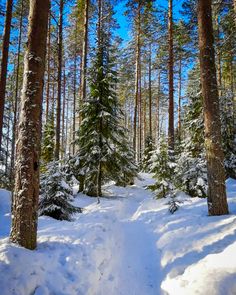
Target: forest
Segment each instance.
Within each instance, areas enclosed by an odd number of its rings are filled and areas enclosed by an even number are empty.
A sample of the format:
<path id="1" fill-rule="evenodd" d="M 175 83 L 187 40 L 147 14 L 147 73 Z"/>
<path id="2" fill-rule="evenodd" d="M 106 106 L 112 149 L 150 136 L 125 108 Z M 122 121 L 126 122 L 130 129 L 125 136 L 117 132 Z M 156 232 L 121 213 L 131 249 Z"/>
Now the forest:
<path id="1" fill-rule="evenodd" d="M 236 249 L 236 0 L 0 0 L 0 279 L 1 295 L 8 295 L 175 295 L 236 295 L 236 262 L 234 258 Z"/>

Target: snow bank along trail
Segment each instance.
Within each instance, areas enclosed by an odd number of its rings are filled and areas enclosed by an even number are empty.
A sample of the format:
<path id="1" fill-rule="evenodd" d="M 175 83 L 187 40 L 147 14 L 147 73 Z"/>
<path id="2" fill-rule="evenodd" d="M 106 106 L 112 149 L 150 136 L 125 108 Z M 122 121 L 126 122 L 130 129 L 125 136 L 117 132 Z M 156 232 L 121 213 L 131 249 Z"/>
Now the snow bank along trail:
<path id="1" fill-rule="evenodd" d="M 74 222 L 61 222 L 45 217 L 40 217 L 39 226 L 38 249 L 34 251 L 29 251 L 9 243 L 7 236 L 10 228 L 10 199 L 6 191 L 0 191 L 1 200 L 0 205 L 0 281 L 1 295 L 143 295 L 193 295 L 197 294 L 226 295 L 236 294 L 236 259 L 232 259 L 236 252 L 236 182 L 232 180 L 227 180 L 228 195 L 231 214 L 227 216 L 207 217 L 206 199 L 191 199 L 186 196 L 181 196 L 185 201 L 174 215 L 169 214 L 166 200 L 154 200 L 151 192 L 144 188 L 153 182 L 150 175 L 141 174 L 141 178 L 132 186 L 125 188 L 117 187 L 111 184 L 104 187 L 107 197 L 102 199 L 98 206 L 95 199 L 79 194 L 74 203 L 85 208 L 84 214 L 76 214 Z"/>

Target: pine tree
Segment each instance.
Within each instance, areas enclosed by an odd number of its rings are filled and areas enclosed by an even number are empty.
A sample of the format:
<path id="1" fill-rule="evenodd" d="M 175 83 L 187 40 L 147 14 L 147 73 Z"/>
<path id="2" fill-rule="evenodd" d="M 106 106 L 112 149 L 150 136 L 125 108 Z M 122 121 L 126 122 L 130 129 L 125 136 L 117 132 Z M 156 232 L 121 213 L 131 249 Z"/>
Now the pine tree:
<path id="1" fill-rule="evenodd" d="M 0 152 L 1 150 L 2 141 L 3 123 L 4 107 L 6 91 L 7 72 L 8 62 L 9 50 L 10 40 L 11 24 L 12 16 L 13 4 L 13 0 L 7 0 L 6 5 L 6 14 L 4 30 L 3 41 L 2 47 L 1 62 L 0 84 Z"/>
<path id="2" fill-rule="evenodd" d="M 23 87 L 21 100 L 21 104 L 19 126 L 19 137 L 16 149 L 16 169 L 15 186 L 13 198 L 13 216 L 11 232 L 11 241 L 29 249 L 36 249 L 37 227 L 37 212 L 39 192 L 39 164 L 40 150 L 41 128 L 42 99 L 43 89 L 43 81 L 45 65 L 47 31 L 47 27 L 49 7 L 49 0 L 31 0 L 30 5 L 27 49 L 25 54 L 24 77 Z"/>
<path id="3" fill-rule="evenodd" d="M 224 158 L 221 141 L 221 129 L 218 92 L 217 86 L 215 62 L 214 43 L 212 21 L 211 0 L 198 0 L 198 20 L 199 38 L 200 60 L 202 90 L 204 105 L 205 140 L 206 148 L 207 167 L 208 179 L 208 210 L 210 215 L 217 215 L 228 214 L 228 207 L 226 195 L 225 184 Z"/>

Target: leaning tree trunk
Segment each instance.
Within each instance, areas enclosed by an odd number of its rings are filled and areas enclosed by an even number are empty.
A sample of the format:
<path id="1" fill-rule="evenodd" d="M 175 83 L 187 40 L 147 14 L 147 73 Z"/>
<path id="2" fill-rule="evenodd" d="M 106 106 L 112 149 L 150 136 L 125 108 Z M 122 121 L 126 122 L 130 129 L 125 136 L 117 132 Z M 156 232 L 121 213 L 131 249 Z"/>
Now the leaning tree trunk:
<path id="1" fill-rule="evenodd" d="M 228 209 L 225 186 L 224 157 L 221 142 L 221 128 L 219 104 L 215 63 L 214 45 L 211 6 L 211 0 L 198 0 L 198 16 L 199 38 L 200 60 L 201 78 L 204 107 L 205 137 L 207 163 L 208 185 L 208 207 L 209 215 L 217 215 L 228 214 Z"/>
<path id="2" fill-rule="evenodd" d="M 3 39 L 2 49 L 2 53 L 1 57 L 2 57 L 1 63 L 0 84 L 0 149 L 1 151 L 2 142 L 3 124 L 4 110 L 5 100 L 6 88 L 7 70 L 8 60 L 9 50 L 10 38 L 11 24 L 12 16 L 13 0 L 9 0 L 7 1 L 6 10 L 6 14 L 4 30 Z"/>
<path id="3" fill-rule="evenodd" d="M 40 154 L 42 101 L 43 91 L 43 82 L 45 66 L 45 60 L 49 4 L 49 0 L 30 0 L 30 6 L 27 49 L 25 54 L 24 77 L 21 100 L 19 126 L 19 135 L 16 148 L 16 162 L 14 198 L 13 204 L 11 237 L 11 241 L 29 249 L 36 249 L 37 227 L 37 216 L 39 189 L 39 162 Z"/>
<path id="4" fill-rule="evenodd" d="M 168 133 L 168 144 L 169 148 L 173 150 L 174 148 L 174 93 L 173 72 L 173 68 L 174 64 L 173 55 L 173 15 L 172 9 L 173 11 L 172 2 L 174 0 L 169 0 L 168 24 L 168 30 L 169 38 L 168 36 L 169 50 L 169 60 L 168 64 L 169 70 L 168 68 L 169 84 L 169 112 Z"/>

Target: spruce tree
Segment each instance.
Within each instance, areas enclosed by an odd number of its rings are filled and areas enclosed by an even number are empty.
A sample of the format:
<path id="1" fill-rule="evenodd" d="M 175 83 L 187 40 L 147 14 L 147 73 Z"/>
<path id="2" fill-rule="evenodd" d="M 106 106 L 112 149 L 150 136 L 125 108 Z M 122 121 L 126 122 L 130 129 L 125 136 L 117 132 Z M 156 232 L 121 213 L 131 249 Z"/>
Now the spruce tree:
<path id="1" fill-rule="evenodd" d="M 182 141 L 179 147 L 179 151 L 175 173 L 175 187 L 193 197 L 207 197 L 207 181 L 206 160 L 204 142 L 204 133 L 203 110 L 203 100 L 200 89 L 199 68 L 199 64 L 189 72 L 189 81 L 187 88 L 186 94 L 188 98 L 188 102 L 184 109 L 183 126 L 184 133 L 182 137 Z"/>
<path id="2" fill-rule="evenodd" d="M 148 187 L 155 192 L 157 198 L 163 198 L 168 196 L 172 196 L 173 197 L 175 193 L 174 190 L 175 190 L 174 183 L 174 173 L 176 165 L 175 160 L 173 154 L 171 150 L 168 150 L 168 148 L 167 144 L 164 139 L 161 139 L 161 141 L 158 148 L 154 151 L 153 152 L 150 161 L 151 163 L 150 168 L 150 172 L 155 174 L 154 175 L 155 180 L 156 178 L 156 183 Z"/>
<path id="3" fill-rule="evenodd" d="M 42 142 L 42 148 L 41 155 L 42 163 L 41 170 L 44 170 L 46 165 L 50 162 L 53 161 L 54 156 L 55 136 L 54 117 L 52 112 L 48 118 L 44 127 Z"/>
<path id="4" fill-rule="evenodd" d="M 154 145 L 152 137 L 150 135 L 148 136 L 147 137 L 145 143 L 145 149 L 143 155 L 142 163 L 141 166 L 141 170 L 144 172 L 150 172 L 150 164 L 151 154 L 154 149 Z"/>
<path id="5" fill-rule="evenodd" d="M 66 178 L 67 177 L 65 169 L 63 169 L 63 165 L 57 161 L 55 161 L 48 164 L 47 169 L 45 173 L 41 175 L 40 187 L 41 187 L 40 191 L 39 208 L 39 214 L 42 215 L 49 216 L 55 219 L 71 221 L 73 214 L 82 212 L 82 209 L 74 206 L 71 202 L 73 201 L 73 191 L 70 185 L 67 183 Z"/>
<path id="6" fill-rule="evenodd" d="M 90 92 L 82 105 L 81 114 L 82 122 L 78 134 L 79 152 L 77 156 L 79 157 L 81 166 L 81 172 L 84 176 L 84 192 L 89 195 L 98 197 L 102 195 L 102 191 L 101 187 L 104 182 L 109 180 L 113 180 L 124 185 L 126 181 L 130 182 L 130 177 L 136 175 L 135 165 L 130 163 L 132 158 L 126 137 L 125 130 L 121 124 L 123 115 L 118 102 L 116 90 L 117 80 L 117 74 L 115 68 L 115 60 L 114 49 L 111 43 L 112 38 L 110 26 L 113 20 L 112 6 L 110 6 L 109 18 L 105 24 L 101 6 L 103 1 L 99 1 L 99 11 L 97 35 L 97 44 L 96 53 L 92 65 L 89 84 L 90 88 Z"/>

